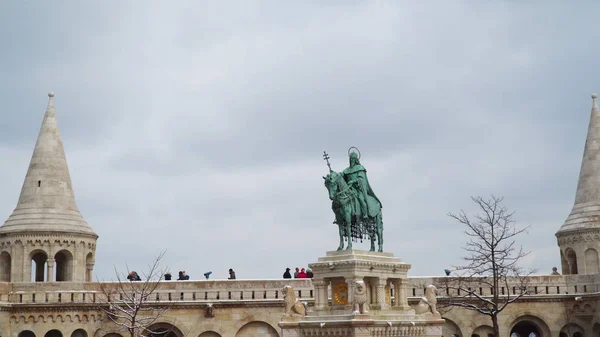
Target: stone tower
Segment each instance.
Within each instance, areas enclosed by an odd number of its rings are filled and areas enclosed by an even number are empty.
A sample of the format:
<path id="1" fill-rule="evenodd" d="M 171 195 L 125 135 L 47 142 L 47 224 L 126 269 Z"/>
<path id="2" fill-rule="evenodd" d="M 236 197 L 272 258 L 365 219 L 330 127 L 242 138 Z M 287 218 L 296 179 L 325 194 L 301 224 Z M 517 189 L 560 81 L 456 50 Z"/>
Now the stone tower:
<path id="1" fill-rule="evenodd" d="M 8 282 L 77 281 L 91 281 L 95 255 L 96 240 L 98 236 L 86 222 L 80 213 L 75 201 L 65 154 L 57 122 L 53 100 L 54 94 L 49 92 L 49 101 L 16 208 L 0 228 L 0 281 Z"/>
<path id="2" fill-rule="evenodd" d="M 592 94 L 592 107 L 588 131 L 577 188 L 575 201 L 572 211 L 556 235 L 560 249 L 562 270 L 563 274 L 597 274 L 600 269 L 599 255 L 600 247 L 600 110 L 598 106 L 596 94 Z"/>

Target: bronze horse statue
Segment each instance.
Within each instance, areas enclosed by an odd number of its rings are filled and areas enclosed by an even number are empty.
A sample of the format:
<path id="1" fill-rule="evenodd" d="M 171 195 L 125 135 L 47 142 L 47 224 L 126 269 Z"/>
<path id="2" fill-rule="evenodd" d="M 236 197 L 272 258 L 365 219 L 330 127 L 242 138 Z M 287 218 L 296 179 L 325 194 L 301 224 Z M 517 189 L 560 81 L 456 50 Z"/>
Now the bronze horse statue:
<path id="1" fill-rule="evenodd" d="M 348 240 L 346 250 L 352 250 L 352 240 L 361 240 L 368 237 L 371 242 L 370 251 L 375 251 L 375 240 L 377 240 L 379 253 L 383 251 L 383 228 L 381 207 L 381 203 L 375 198 L 371 196 L 367 196 L 369 214 L 363 216 L 358 198 L 355 193 L 346 182 L 341 173 L 332 171 L 327 176 L 323 177 L 325 186 L 328 190 L 330 200 L 332 200 L 332 209 L 335 215 L 335 219 L 334 223 L 339 226 L 339 234 L 340 242 L 337 250 L 342 250 L 344 246 L 344 240 Z"/>

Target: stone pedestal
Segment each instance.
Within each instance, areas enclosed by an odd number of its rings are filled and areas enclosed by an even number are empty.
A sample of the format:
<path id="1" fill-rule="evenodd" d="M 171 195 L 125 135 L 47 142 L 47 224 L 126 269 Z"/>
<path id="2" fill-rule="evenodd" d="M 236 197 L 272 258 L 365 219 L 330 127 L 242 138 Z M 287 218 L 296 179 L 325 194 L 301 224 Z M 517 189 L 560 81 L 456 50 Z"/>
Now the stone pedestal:
<path id="1" fill-rule="evenodd" d="M 382 253 L 354 250 L 328 252 L 315 263 L 309 265 L 315 275 L 313 279 L 315 304 L 304 317 L 283 318 L 279 324 L 283 337 L 298 337 L 339 336 L 343 337 L 364 336 L 422 336 L 441 337 L 444 321 L 439 314 L 430 312 L 418 314 L 408 305 L 407 294 L 408 277 L 407 273 L 411 266 L 389 253 Z M 364 299 L 366 294 L 366 300 L 362 312 L 354 306 L 355 295 Z M 361 287 L 364 281 L 365 296 L 360 291 L 355 294 L 356 287 Z M 392 290 L 394 299 L 392 303 Z"/>

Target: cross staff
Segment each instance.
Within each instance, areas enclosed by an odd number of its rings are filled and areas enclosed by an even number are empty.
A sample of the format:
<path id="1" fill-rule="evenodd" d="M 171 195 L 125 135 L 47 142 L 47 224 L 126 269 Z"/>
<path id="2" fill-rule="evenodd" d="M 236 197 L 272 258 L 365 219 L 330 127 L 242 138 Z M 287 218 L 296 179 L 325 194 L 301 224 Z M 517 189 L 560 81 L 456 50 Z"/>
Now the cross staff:
<path id="1" fill-rule="evenodd" d="M 331 168 L 329 160 L 330 158 L 328 154 L 324 150 L 323 159 L 326 160 L 327 164 L 327 165 L 329 168 L 330 173 L 333 172 Z"/>

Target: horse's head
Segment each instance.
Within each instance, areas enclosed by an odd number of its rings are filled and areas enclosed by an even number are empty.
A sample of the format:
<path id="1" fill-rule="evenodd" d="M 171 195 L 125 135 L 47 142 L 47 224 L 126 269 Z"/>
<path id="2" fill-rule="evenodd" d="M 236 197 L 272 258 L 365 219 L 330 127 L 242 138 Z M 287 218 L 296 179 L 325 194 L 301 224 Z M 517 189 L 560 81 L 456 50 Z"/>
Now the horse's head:
<path id="1" fill-rule="evenodd" d="M 337 181 L 339 177 L 339 173 L 333 171 L 328 174 L 329 175 L 323 177 L 325 186 L 328 189 L 329 195 L 330 200 L 333 200 L 335 195 L 338 191 L 338 185 Z"/>

